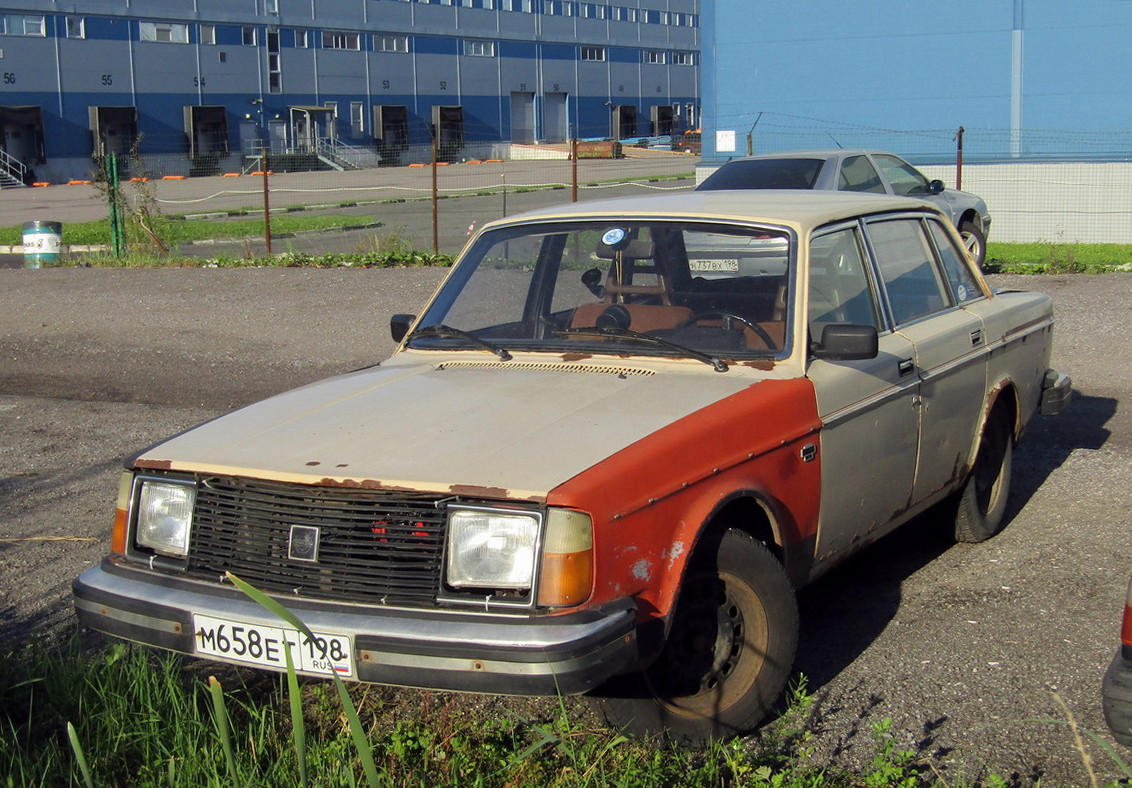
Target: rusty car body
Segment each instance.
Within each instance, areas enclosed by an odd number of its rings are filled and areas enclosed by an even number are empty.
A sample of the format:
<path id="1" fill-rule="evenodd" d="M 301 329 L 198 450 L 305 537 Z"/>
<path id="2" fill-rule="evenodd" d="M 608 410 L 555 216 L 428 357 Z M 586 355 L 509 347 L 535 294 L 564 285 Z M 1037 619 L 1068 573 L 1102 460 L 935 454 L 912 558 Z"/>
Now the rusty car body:
<path id="1" fill-rule="evenodd" d="M 75 606 L 83 624 L 117 636 L 210 659 L 284 670 L 287 656 L 300 672 L 406 686 L 516 694 L 591 693 L 611 723 L 696 741 L 750 731 L 766 715 L 789 677 L 797 642 L 796 589 L 930 506 L 949 506 L 958 540 L 985 540 L 1002 527 L 1014 444 L 1035 412 L 1059 412 L 1071 392 L 1068 378 L 1048 369 L 1054 317 L 1047 295 L 991 291 L 944 214 L 921 200 L 851 193 L 721 191 L 579 203 L 489 223 L 471 241 L 420 316 L 393 316 L 397 352 L 380 364 L 273 397 L 172 438 L 131 459 L 123 477 L 109 556 L 74 581 Z M 298 633 L 232 586 L 235 575 L 288 606 L 313 632 Z"/>

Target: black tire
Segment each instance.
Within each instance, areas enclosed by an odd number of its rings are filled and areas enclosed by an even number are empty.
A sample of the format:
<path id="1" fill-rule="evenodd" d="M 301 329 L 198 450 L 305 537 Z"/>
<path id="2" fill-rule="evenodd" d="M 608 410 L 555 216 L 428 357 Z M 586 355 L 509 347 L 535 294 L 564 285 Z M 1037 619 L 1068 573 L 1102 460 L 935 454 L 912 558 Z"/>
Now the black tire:
<path id="1" fill-rule="evenodd" d="M 794 590 L 780 563 L 765 546 L 742 531 L 727 530 L 697 551 L 685 576 L 667 641 L 658 659 L 645 672 L 616 679 L 594 694 L 595 704 L 608 723 L 635 735 L 665 734 L 678 742 L 698 744 L 748 733 L 761 722 L 781 695 L 791 671 L 797 647 L 798 615 Z"/>
<path id="2" fill-rule="evenodd" d="M 958 494 L 954 523 L 954 533 L 956 541 L 972 543 L 984 541 L 999 532 L 1005 524 L 1005 515 L 1012 473 L 1013 435 L 1009 421 L 1002 412 L 993 412 L 983 431 L 974 465 L 962 489 Z"/>
<path id="3" fill-rule="evenodd" d="M 968 252 L 981 270 L 986 256 L 986 240 L 985 233 L 972 221 L 962 221 L 959 226 L 959 232 Z"/>

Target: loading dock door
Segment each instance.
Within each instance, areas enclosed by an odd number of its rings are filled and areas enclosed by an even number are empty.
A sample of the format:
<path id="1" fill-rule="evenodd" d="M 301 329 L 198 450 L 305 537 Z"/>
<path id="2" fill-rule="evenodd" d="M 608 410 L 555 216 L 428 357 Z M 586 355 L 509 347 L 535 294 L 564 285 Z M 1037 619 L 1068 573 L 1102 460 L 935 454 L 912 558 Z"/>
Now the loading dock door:
<path id="1" fill-rule="evenodd" d="M 535 131 L 534 92 L 510 92 L 511 108 L 511 141 L 520 144 L 528 144 L 535 141 Z"/>
<path id="2" fill-rule="evenodd" d="M 109 153 L 128 154 L 137 139 L 137 109 L 132 106 L 89 106 L 88 111 L 89 123 L 93 139 L 93 154 L 98 157 Z"/>
<path id="3" fill-rule="evenodd" d="M 222 106 L 194 105 L 185 105 L 183 109 L 185 130 L 189 143 L 189 156 L 193 157 L 213 153 L 228 153 L 228 129 L 226 108 Z"/>
<path id="4" fill-rule="evenodd" d="M 569 127 L 567 107 L 567 94 L 563 92 L 552 92 L 544 95 L 544 137 L 547 142 L 563 142 L 569 137 Z"/>
<path id="5" fill-rule="evenodd" d="M 41 106 L 0 106 L 0 149 L 26 166 L 46 163 L 45 148 Z"/>
<path id="6" fill-rule="evenodd" d="M 637 110 L 636 106 L 628 105 L 617 105 L 614 110 L 614 127 L 616 130 L 616 135 L 618 139 L 623 139 L 637 136 Z"/>
<path id="7" fill-rule="evenodd" d="M 464 119 L 462 106 L 450 106 L 434 105 L 432 109 L 433 128 L 438 150 L 438 156 L 443 160 L 453 160 L 462 148 L 464 144 Z"/>
<path id="8" fill-rule="evenodd" d="M 670 135 L 674 132 L 675 122 L 673 107 L 669 105 L 653 105 L 650 109 L 652 128 L 653 135 L 658 136 Z"/>
<path id="9" fill-rule="evenodd" d="M 408 120 L 407 107 L 403 105 L 374 105 L 373 110 L 373 126 L 374 138 L 385 146 L 392 148 L 408 144 Z"/>

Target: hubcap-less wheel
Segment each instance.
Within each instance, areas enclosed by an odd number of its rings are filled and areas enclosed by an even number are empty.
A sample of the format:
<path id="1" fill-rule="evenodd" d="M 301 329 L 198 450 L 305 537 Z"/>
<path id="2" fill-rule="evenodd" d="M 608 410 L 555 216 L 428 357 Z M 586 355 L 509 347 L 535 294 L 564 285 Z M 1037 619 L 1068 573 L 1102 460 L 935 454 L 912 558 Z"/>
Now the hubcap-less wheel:
<path id="1" fill-rule="evenodd" d="M 675 713 L 702 716 L 735 703 L 752 684 L 763 667 L 769 639 L 766 612 L 757 596 L 736 577 L 700 575 L 687 580 L 665 652 L 646 674 L 644 679 L 659 702 Z"/>
<path id="2" fill-rule="evenodd" d="M 960 234 L 969 255 L 981 269 L 985 261 L 986 251 L 986 245 L 985 234 L 973 222 L 965 221 L 960 224 L 959 229 Z"/>
<path id="3" fill-rule="evenodd" d="M 792 666 L 797 642 L 797 610 L 793 589 L 780 564 L 764 545 L 739 530 L 708 534 L 697 547 L 681 585 L 679 598 L 662 652 L 645 672 L 615 679 L 594 694 L 599 710 L 612 725 L 640 735 L 664 733 L 679 741 L 696 743 L 749 732 L 762 720 L 782 692 Z"/>
<path id="4" fill-rule="evenodd" d="M 996 411 L 985 426 L 974 465 L 966 483 L 957 496 L 954 527 L 956 541 L 979 542 L 992 536 L 1003 528 L 1012 473 L 1013 438 L 1009 421 L 1003 411 Z"/>

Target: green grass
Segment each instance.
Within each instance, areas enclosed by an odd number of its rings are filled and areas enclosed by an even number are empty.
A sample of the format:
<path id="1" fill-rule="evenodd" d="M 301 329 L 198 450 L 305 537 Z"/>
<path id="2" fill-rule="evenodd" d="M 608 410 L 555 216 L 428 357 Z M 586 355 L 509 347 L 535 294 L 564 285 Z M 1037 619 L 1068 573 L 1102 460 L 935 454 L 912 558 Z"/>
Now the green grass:
<path id="1" fill-rule="evenodd" d="M 289 710 L 287 677 L 189 662 L 176 656 L 120 643 L 92 650 L 73 639 L 54 648 L 34 643 L 0 653 L 0 785 L 17 786 L 62 785 L 121 786 L 272 786 L 305 784 L 312 786 L 372 785 L 347 721 L 357 719 L 380 786 L 713 786 L 754 785 L 835 788 L 863 785 L 929 786 L 934 783 L 918 752 L 895 744 L 884 722 L 873 727 L 876 757 L 862 772 L 841 771 L 812 763 L 810 736 L 805 729 L 811 699 L 799 689 L 788 712 L 757 736 L 696 750 L 627 738 L 619 733 L 581 722 L 580 701 L 568 699 L 516 704 L 510 712 L 506 701 L 453 694 L 352 685 L 349 690 L 354 716 L 329 681 L 307 680 L 300 682 L 301 712 L 296 719 Z M 302 727 L 303 749 L 296 747 L 296 723 Z"/>
<path id="2" fill-rule="evenodd" d="M 254 237 L 262 238 L 264 234 L 263 215 L 247 214 L 245 218 L 182 219 L 167 216 L 162 223 L 162 240 L 171 245 L 198 240 Z M 291 212 L 272 214 L 271 222 L 272 234 L 278 234 L 363 226 L 374 222 L 364 217 L 336 215 L 307 215 Z M 105 245 L 110 243 L 110 220 L 101 220 L 67 224 L 63 225 L 62 240 L 63 245 Z M 22 227 L 0 228 L 0 245 L 22 245 Z"/>
<path id="3" fill-rule="evenodd" d="M 1132 271 L 1132 244 L 1093 244 L 1031 243 L 1000 243 L 990 242 L 984 267 L 988 272 L 1049 274 L 1066 273 L 1096 273 L 1114 271 Z"/>

